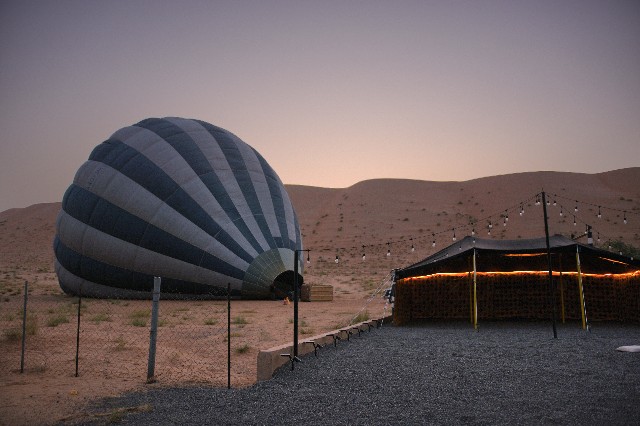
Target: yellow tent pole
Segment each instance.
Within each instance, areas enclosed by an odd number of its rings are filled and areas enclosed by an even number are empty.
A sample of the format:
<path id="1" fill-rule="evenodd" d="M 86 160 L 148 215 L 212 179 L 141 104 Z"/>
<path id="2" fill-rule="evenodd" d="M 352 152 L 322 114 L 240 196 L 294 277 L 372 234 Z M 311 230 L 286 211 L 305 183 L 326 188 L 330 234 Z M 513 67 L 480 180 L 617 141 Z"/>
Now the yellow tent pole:
<path id="1" fill-rule="evenodd" d="M 470 305 L 469 303 L 470 309 L 470 321 L 473 325 L 473 289 L 471 271 L 469 271 L 468 274 L 469 289 L 469 293 L 470 299 L 469 298 Z"/>
<path id="2" fill-rule="evenodd" d="M 559 254 L 559 269 L 560 269 L 559 273 L 560 291 L 561 305 L 561 309 L 562 323 L 565 323 L 565 313 L 564 294 L 564 290 L 562 276 L 562 254 Z"/>
<path id="3" fill-rule="evenodd" d="M 478 320 L 477 297 L 477 280 L 476 257 L 476 251 L 474 248 L 473 255 L 473 289 L 474 309 L 474 313 L 473 317 L 474 323 L 474 328 L 477 332 L 478 328 Z"/>
<path id="4" fill-rule="evenodd" d="M 579 251 L 579 247 L 577 245 L 576 250 L 576 260 L 578 280 L 579 293 L 581 308 L 582 330 L 586 329 L 586 308 L 585 304 L 583 287 L 581 270 L 580 263 Z"/>
<path id="5" fill-rule="evenodd" d="M 561 311 L 562 323 L 565 323 L 565 313 L 564 294 L 564 290 L 562 276 L 562 271 L 560 271 L 559 279 L 560 285 L 560 289 L 561 307 Z"/>

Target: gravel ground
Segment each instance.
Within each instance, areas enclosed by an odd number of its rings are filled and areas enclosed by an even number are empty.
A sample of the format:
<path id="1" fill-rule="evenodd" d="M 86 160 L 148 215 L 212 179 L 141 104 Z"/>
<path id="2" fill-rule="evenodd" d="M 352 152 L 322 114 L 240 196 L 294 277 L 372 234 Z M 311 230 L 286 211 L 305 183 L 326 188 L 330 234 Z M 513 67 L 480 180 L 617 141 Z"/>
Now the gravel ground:
<path id="1" fill-rule="evenodd" d="M 182 425 L 223 424 L 297 424 L 563 424 L 640 424 L 640 354 L 615 351 L 618 346 L 640 344 L 640 324 L 595 323 L 591 332 L 585 332 L 575 323 L 558 326 L 558 339 L 553 339 L 551 324 L 538 322 L 495 322 L 482 324 L 478 334 L 466 323 L 430 323 L 405 327 L 384 326 L 338 344 L 320 349 L 318 358 L 308 356 L 291 371 L 288 367 L 278 370 L 272 380 L 245 389 L 189 388 L 154 389 L 100 402 L 91 411 L 104 413 L 119 408 L 149 404 L 151 411 L 127 414 L 121 419 L 124 424 L 178 424 Z"/>

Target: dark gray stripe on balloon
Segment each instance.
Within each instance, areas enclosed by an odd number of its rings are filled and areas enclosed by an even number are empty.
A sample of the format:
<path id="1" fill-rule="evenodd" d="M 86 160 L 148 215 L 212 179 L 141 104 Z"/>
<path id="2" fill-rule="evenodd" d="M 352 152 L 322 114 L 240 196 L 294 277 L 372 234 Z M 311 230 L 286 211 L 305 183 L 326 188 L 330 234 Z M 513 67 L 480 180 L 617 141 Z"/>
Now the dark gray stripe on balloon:
<path id="1" fill-rule="evenodd" d="M 241 280 L 245 272 L 214 256 L 158 228 L 76 185 L 71 185 L 63 197 L 62 209 L 72 217 L 104 233 L 137 246 L 198 266 Z"/>
<path id="2" fill-rule="evenodd" d="M 236 144 L 231 135 L 226 131 L 222 129 L 205 122 L 195 120 L 208 130 L 221 147 L 246 200 L 249 207 L 259 226 L 261 231 L 271 248 L 277 248 L 276 243 L 272 236 L 261 208 L 260 203 L 247 168 Z"/>
<path id="3" fill-rule="evenodd" d="M 67 247 L 56 237 L 54 241 L 54 251 L 57 261 L 68 271 L 78 277 L 88 281 L 111 287 L 139 291 L 151 291 L 153 287 L 153 275 L 127 270 L 103 263 L 82 255 Z M 226 295 L 226 288 L 162 277 L 162 293 L 196 294 Z"/>
<path id="4" fill-rule="evenodd" d="M 143 128 L 156 134 L 174 148 L 192 169 L 208 189 L 237 228 L 257 252 L 261 252 L 263 249 L 247 226 L 237 209 L 233 201 L 229 195 L 205 156 L 189 134 L 185 132 L 182 128 L 167 120 L 163 119 L 152 118 L 141 121 L 134 126 Z"/>
<path id="5" fill-rule="evenodd" d="M 287 225 L 284 204 L 280 187 L 280 182 L 272 168 L 271 168 L 260 154 L 253 150 L 260 164 L 268 186 L 280 232 L 281 238 L 280 247 L 293 249 L 295 242 L 290 241 Z"/>
<path id="6" fill-rule="evenodd" d="M 136 150 L 118 140 L 110 139 L 95 147 L 88 160 L 101 162 L 119 171 L 124 175 L 136 182 L 177 211 L 188 218 L 204 231 L 218 240 L 237 256 L 248 262 L 252 261 L 252 256 L 248 253 L 178 185 L 160 168 Z"/>

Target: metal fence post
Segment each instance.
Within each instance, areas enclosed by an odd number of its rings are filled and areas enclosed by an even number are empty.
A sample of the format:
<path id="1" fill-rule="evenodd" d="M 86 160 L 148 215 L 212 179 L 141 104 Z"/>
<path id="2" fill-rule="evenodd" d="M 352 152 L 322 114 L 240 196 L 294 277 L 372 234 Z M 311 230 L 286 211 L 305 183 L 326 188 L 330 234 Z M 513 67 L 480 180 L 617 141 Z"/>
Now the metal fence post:
<path id="1" fill-rule="evenodd" d="M 231 387 L 231 344 L 230 340 L 231 336 L 231 285 L 232 284 L 228 283 L 227 290 L 227 344 L 228 342 L 227 349 L 228 360 L 227 371 L 227 386 L 229 390 Z"/>
<path id="2" fill-rule="evenodd" d="M 82 282 L 79 287 L 78 301 L 77 322 L 76 350 L 75 365 L 75 377 L 78 377 L 79 373 L 79 352 L 80 336 L 81 314 L 82 287 Z"/>
<path id="3" fill-rule="evenodd" d="M 153 301 L 152 306 L 152 312 L 150 334 L 150 341 L 148 362 L 147 383 L 151 383 L 155 382 L 154 372 L 155 370 L 156 343 L 157 339 L 157 332 L 158 316 L 160 293 L 161 281 L 161 277 L 154 277 Z"/>
<path id="4" fill-rule="evenodd" d="M 22 336 L 21 359 L 20 369 L 20 373 L 24 373 L 24 357 L 25 353 L 26 331 L 27 311 L 28 289 L 28 281 L 25 280 L 24 285 L 24 294 L 23 313 Z"/>

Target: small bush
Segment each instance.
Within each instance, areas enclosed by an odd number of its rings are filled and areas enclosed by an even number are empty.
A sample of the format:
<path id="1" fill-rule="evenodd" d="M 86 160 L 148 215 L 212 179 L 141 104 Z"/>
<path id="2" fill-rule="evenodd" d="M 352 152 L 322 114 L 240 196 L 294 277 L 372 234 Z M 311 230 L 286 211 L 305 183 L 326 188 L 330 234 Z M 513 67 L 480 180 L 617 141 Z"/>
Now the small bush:
<path id="1" fill-rule="evenodd" d="M 4 337 L 7 341 L 12 342 L 16 342 L 21 340 L 22 332 L 18 329 L 13 328 L 11 329 L 4 330 Z"/>
<path id="2" fill-rule="evenodd" d="M 214 318 L 208 318 L 204 320 L 204 324 L 207 325 L 216 325 L 218 322 L 218 320 Z"/>
<path id="3" fill-rule="evenodd" d="M 359 313 L 351 320 L 351 324 L 355 324 L 369 320 L 370 318 L 369 312 L 366 310 Z"/>
<path id="4" fill-rule="evenodd" d="M 47 326 L 51 327 L 55 327 L 61 324 L 65 323 L 69 323 L 69 320 L 66 315 L 62 314 L 52 317 L 48 318 L 47 322 Z"/>
<path id="5" fill-rule="evenodd" d="M 104 321 L 109 322 L 111 321 L 111 319 L 108 314 L 104 313 L 100 313 L 102 314 L 97 314 L 92 317 L 91 320 L 92 321 L 97 324 L 98 324 Z"/>
<path id="6" fill-rule="evenodd" d="M 131 322 L 131 325 L 138 327 L 145 327 L 147 323 L 145 318 L 133 318 Z"/>
<path id="7" fill-rule="evenodd" d="M 232 320 L 232 324 L 239 325 L 244 325 L 248 324 L 248 321 L 242 316 L 237 316 Z"/>
<path id="8" fill-rule="evenodd" d="M 245 344 L 235 349 L 236 353 L 241 354 L 247 353 L 250 349 L 250 346 L 247 344 Z"/>

